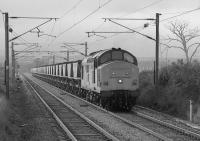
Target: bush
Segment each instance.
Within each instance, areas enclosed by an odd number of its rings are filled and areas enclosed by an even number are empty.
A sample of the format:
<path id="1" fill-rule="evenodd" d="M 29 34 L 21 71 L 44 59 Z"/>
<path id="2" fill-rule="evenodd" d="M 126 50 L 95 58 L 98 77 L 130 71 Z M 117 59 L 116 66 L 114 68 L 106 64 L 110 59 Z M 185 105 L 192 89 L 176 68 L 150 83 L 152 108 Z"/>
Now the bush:
<path id="1" fill-rule="evenodd" d="M 151 71 L 145 71 L 141 72 L 139 76 L 140 88 L 144 88 L 149 86 L 153 86 L 154 84 L 154 73 Z"/>
<path id="2" fill-rule="evenodd" d="M 170 114 L 184 118 L 187 118 L 187 111 L 185 110 L 189 109 L 189 100 L 191 99 L 196 103 L 200 101 L 200 63 L 196 62 L 195 62 L 191 64 L 184 64 L 182 60 L 177 61 L 179 62 L 173 63 L 171 65 L 161 69 L 159 76 L 159 94 L 157 95 L 156 96 L 153 83 L 153 72 L 141 72 L 140 75 L 140 88 L 141 94 L 138 100 L 138 103 L 149 107 L 153 107 L 153 108 Z"/>
<path id="3" fill-rule="evenodd" d="M 180 88 L 181 88 L 182 96 L 187 97 L 185 98 L 191 99 L 196 102 L 199 100 L 200 84 L 200 64 L 197 62 L 194 63 L 189 65 L 187 64 L 183 64 L 182 62 L 178 61 L 177 63 L 173 63 L 171 66 L 163 68 L 161 71 L 160 76 L 160 85 L 164 87 L 169 86 L 174 86 Z M 167 81 L 163 82 L 163 76 L 166 75 L 167 73 Z M 165 85 L 162 85 L 163 84 Z"/>
<path id="4" fill-rule="evenodd" d="M 138 104 L 150 107 L 153 107 L 153 105 L 156 105 L 156 100 L 155 100 L 156 98 L 154 84 L 154 75 L 153 71 L 144 71 L 142 72 L 141 72 L 139 77 L 140 87 L 140 95 L 137 101 Z"/>

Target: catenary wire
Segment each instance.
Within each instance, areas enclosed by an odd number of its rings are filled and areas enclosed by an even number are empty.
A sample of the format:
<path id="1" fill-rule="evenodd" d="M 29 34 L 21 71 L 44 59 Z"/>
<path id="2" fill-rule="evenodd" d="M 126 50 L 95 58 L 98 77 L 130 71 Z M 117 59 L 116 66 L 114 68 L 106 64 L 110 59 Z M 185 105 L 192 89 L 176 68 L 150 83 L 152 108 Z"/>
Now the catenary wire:
<path id="1" fill-rule="evenodd" d="M 22 37 L 18 37 L 20 38 L 16 38 L 24 42 L 29 43 L 29 42 Z M 15 36 L 19 36 L 18 35 L 14 30 L 12 31 Z"/>
<path id="2" fill-rule="evenodd" d="M 183 15 L 188 14 L 195 11 L 200 10 L 200 7 L 196 8 L 191 10 L 189 10 L 182 12 L 181 13 L 181 14 L 176 15 L 162 20 L 159 21 L 162 22 L 175 18 Z M 103 40 L 107 40 L 105 39 L 100 39 Z M 151 25 L 153 24 L 150 25 L 152 26 L 155 24 Z M 144 29 L 143 27 L 142 31 Z M 111 37 L 113 37 L 112 35 Z M 177 11 L 177 13 L 178 13 L 178 12 Z M 109 37 L 108 36 L 108 38 L 109 38 Z"/>
<path id="3" fill-rule="evenodd" d="M 143 7 L 139 8 L 128 14 L 126 14 L 119 17 L 121 18 L 127 16 L 131 14 L 133 14 L 145 9 L 157 4 L 161 2 L 162 1 L 164 0 L 158 0 L 156 1 L 155 1 Z M 97 40 L 93 42 L 92 43 L 96 42 L 96 41 L 100 41 L 105 40 L 109 38 L 111 38 L 115 36 L 119 35 L 119 33 L 116 33 L 112 35 L 108 37 L 107 37 L 104 39 Z M 104 24 L 106 22 L 104 22 L 99 25 L 94 29 L 92 31 L 96 30 Z M 136 29 L 140 28 L 138 27 L 136 28 L 134 29 Z"/>
<path id="4" fill-rule="evenodd" d="M 83 0 L 79 0 L 74 6 L 63 14 L 60 18 L 61 19 L 64 17 L 77 7 Z"/>
<path id="5" fill-rule="evenodd" d="M 98 39 L 94 41 L 88 43 L 92 43 L 90 44 L 97 42 L 105 40 L 110 39 L 114 37 L 119 35 L 119 33 L 115 33 L 107 37 L 102 39 Z M 142 28 L 142 26 L 139 26 L 133 29 L 134 30 L 135 30 Z M 140 30 L 138 31 L 140 32 L 142 30 L 144 30 L 142 29 Z M 129 31 L 128 29 L 127 31 Z M 134 32 L 133 31 L 133 33 L 134 33 Z"/>
<path id="6" fill-rule="evenodd" d="M 178 17 L 195 11 L 200 10 L 200 7 L 197 8 L 190 10 L 189 10 L 182 12 L 177 12 L 175 13 L 180 13 L 180 14 L 173 16 L 159 21 L 162 22 Z M 96 40 L 99 41 L 106 40 L 107 39 L 110 38 L 111 38 L 118 35 L 119 34 L 114 34 L 116 35 L 111 35 L 111 36 L 106 38 L 106 39 L 105 39 Z M 153 3 L 148 6 L 145 7 L 148 7 L 153 4 L 156 4 L 160 1 L 155 2 L 157 3 Z M 151 24 L 151 26 L 153 25 L 155 24 Z M 144 29 L 143 27 L 142 31 Z M 96 42 L 95 40 L 94 42 Z M 142 9 L 142 8 L 141 7 L 141 9 Z M 92 43 L 93 43 L 93 42 L 92 41 Z"/>
<path id="7" fill-rule="evenodd" d="M 196 8 L 191 10 L 185 11 L 180 14 L 167 18 L 160 21 L 161 22 L 169 20 L 180 16 L 188 14 L 195 11 L 200 10 L 200 7 Z"/>
<path id="8" fill-rule="evenodd" d="M 95 13 L 102 8 L 112 1 L 113 0 L 109 0 L 96 9 L 80 20 L 65 30 L 59 34 L 57 35 L 56 39 L 63 35 L 64 33 L 70 30 L 75 27 L 75 26 L 79 24 Z"/>
<path id="9" fill-rule="evenodd" d="M 146 9 L 159 3 L 163 1 L 164 0 L 159 0 L 155 1 L 143 7 L 139 8 L 128 14 L 125 14 L 119 17 L 120 18 L 133 14 L 145 9 Z"/>
<path id="10" fill-rule="evenodd" d="M 64 14 L 60 16 L 59 20 L 63 18 L 67 15 L 79 5 L 83 0 L 79 0 L 76 4 L 75 2 L 75 5 L 71 6 L 73 7 L 64 13 Z M 53 31 L 55 27 L 55 22 L 53 26 L 50 34 L 52 34 L 52 30 Z M 53 42 L 53 38 L 48 44 L 47 46 L 49 47 L 52 42 Z M 48 39 L 49 39 L 49 38 L 48 37 Z"/>
<path id="11" fill-rule="evenodd" d="M 61 36 L 63 34 L 71 29 L 75 26 L 83 21 L 88 17 L 90 16 L 97 11 L 102 7 L 108 3 L 112 1 L 113 0 L 111 0 L 105 3 L 104 3 L 101 7 L 99 2 L 99 8 L 98 8 L 91 13 L 87 16 L 81 20 L 70 27 L 64 31 L 60 33 L 57 37 Z M 128 15 L 131 14 L 135 13 L 139 11 L 147 8 L 157 4 L 161 2 L 162 1 L 164 0 L 158 0 L 156 1 L 151 3 L 141 8 L 137 9 L 133 12 L 129 13 Z M 74 7 L 75 9 L 77 5 L 80 4 L 81 0 L 77 2 L 67 13 L 71 12 L 72 9 L 73 11 Z M 102 26 L 104 23 L 105 22 L 102 23 L 95 28 L 95 30 Z M 110 36 L 113 37 L 119 34 L 115 34 Z M 52 43 L 55 39 L 51 42 Z M 124 16 L 128 16 L 126 15 L 124 15 Z M 82 38 L 85 39 L 85 38 L 86 37 Z M 49 43 L 48 47 L 50 45 Z"/>
<path id="12" fill-rule="evenodd" d="M 52 34 L 55 28 L 56 20 L 55 21 L 53 25 L 49 34 L 49 35 L 53 35 Z M 52 40 L 48 43 L 47 47 L 48 46 L 49 48 L 50 43 Z M 49 38 L 45 41 L 47 42 L 48 41 L 50 37 L 47 37 Z"/>
<path id="13" fill-rule="evenodd" d="M 148 8 L 161 2 L 162 1 L 164 0 L 158 0 L 156 1 L 155 1 L 143 7 L 139 8 L 128 14 L 123 15 L 118 18 L 121 18 L 127 16 L 131 14 L 137 13 L 138 12 L 144 9 Z M 96 28 L 93 30 L 95 30 L 102 26 L 103 23 L 101 24 Z"/>

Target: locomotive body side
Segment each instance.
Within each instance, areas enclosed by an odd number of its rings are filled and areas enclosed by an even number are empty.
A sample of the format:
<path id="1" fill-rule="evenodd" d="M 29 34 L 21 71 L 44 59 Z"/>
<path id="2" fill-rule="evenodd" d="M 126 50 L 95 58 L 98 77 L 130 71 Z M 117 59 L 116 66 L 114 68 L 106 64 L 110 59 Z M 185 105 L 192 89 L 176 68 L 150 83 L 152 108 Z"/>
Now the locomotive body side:
<path id="1" fill-rule="evenodd" d="M 99 81 L 95 79 L 97 79 L 97 68 L 95 68 L 94 63 L 94 59 L 88 58 L 86 60 L 85 58 L 82 62 L 82 68 L 81 72 L 82 70 L 81 83 L 81 88 L 89 91 L 93 91 L 97 93 L 100 93 L 100 87 L 97 86 L 97 81 Z"/>

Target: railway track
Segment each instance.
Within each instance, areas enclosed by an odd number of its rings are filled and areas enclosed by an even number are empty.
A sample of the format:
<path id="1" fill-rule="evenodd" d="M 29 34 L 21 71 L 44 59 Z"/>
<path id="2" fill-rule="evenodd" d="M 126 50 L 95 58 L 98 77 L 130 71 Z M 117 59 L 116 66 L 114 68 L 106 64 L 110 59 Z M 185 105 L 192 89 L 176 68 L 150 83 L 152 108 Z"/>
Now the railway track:
<path id="1" fill-rule="evenodd" d="M 73 95 L 70 96 L 75 97 L 85 102 L 89 105 L 100 111 L 104 112 L 109 114 L 115 118 L 119 119 L 124 122 L 130 126 L 137 128 L 156 137 L 160 140 L 176 140 L 180 141 L 199 140 L 199 138 L 198 134 L 195 136 L 194 137 L 193 132 L 180 128 L 173 128 L 169 126 L 165 123 L 149 116 L 145 115 L 144 113 L 142 114 L 136 113 L 135 111 L 131 113 L 113 113 L 99 107 L 80 98 Z M 58 88 L 54 87 L 55 93 L 57 88 L 58 91 L 62 91 L 63 93 L 67 93 L 65 91 L 61 90 Z"/>
<path id="2" fill-rule="evenodd" d="M 117 115 L 114 113 L 108 111 L 104 109 L 103 109 L 100 107 L 88 102 L 88 101 L 82 99 L 78 97 L 68 93 L 68 94 L 68 95 L 72 95 L 71 96 L 82 101 L 93 108 L 94 109 L 95 109 L 101 112 L 102 113 L 107 114 L 114 119 L 116 119 L 126 124 L 126 126 L 130 126 L 132 128 L 136 128 L 140 130 L 140 132 L 144 132 L 151 135 L 155 137 L 154 141 L 155 140 L 172 141 L 172 140 L 164 136 L 149 129 L 135 122 L 133 122 L 122 117 Z M 49 89 L 51 88 L 47 89 L 53 93 L 67 93 L 67 92 L 64 91 L 58 88 L 53 86 L 54 87 L 50 89 L 52 90 Z M 46 82 L 41 81 L 44 83 Z M 42 85 L 41 83 L 40 85 Z M 49 85 L 48 83 L 47 85 Z"/>
<path id="3" fill-rule="evenodd" d="M 124 118 L 128 120 L 133 122 L 137 122 L 140 125 L 149 129 L 170 139 L 176 141 L 198 141 L 200 140 L 199 136 L 193 136 L 194 132 L 189 131 L 183 128 L 178 127 L 173 125 L 174 126 L 169 125 L 169 123 L 165 122 L 162 121 L 152 117 L 150 117 L 145 114 L 140 114 L 133 112 L 132 112 L 128 114 L 120 113 L 114 113 L 117 114 L 119 116 Z"/>
<path id="4" fill-rule="evenodd" d="M 145 107 L 139 106 L 138 105 L 134 107 L 132 111 L 133 112 L 139 116 L 141 116 L 145 118 L 153 121 L 167 127 L 175 130 L 183 134 L 187 134 L 187 135 L 200 140 L 200 129 L 198 128 L 194 128 L 185 124 L 182 120 L 180 123 L 180 119 L 178 119 L 169 115 L 165 114 L 162 113 Z"/>
<path id="5" fill-rule="evenodd" d="M 50 93 L 48 93 L 44 90 L 42 89 L 32 81 L 31 80 L 26 78 L 25 82 L 26 82 L 29 87 L 34 91 L 45 106 L 50 112 L 53 116 L 57 122 L 64 131 L 69 139 L 67 140 L 78 141 L 119 141 L 117 138 L 110 134 L 93 122 L 87 118 L 82 114 L 73 108 L 69 105 L 65 103 L 55 96 Z"/>

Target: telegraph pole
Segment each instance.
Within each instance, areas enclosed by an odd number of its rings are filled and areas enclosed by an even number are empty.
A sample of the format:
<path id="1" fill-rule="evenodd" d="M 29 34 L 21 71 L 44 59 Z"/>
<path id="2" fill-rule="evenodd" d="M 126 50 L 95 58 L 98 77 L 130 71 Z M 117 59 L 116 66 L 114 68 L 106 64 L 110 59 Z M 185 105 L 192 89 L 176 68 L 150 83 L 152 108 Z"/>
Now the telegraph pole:
<path id="1" fill-rule="evenodd" d="M 14 47 L 14 43 L 13 41 L 11 45 L 12 53 L 12 81 L 14 85 L 15 77 L 15 56 Z"/>
<path id="2" fill-rule="evenodd" d="M 6 89 L 6 98 L 9 99 L 9 26 L 8 13 L 4 13 L 5 15 L 5 75 Z"/>
<path id="3" fill-rule="evenodd" d="M 67 61 L 69 61 L 69 50 L 67 50 Z"/>
<path id="4" fill-rule="evenodd" d="M 160 14 L 158 13 L 156 13 L 156 53 L 155 51 L 156 56 L 155 69 L 155 80 L 156 92 L 158 95 L 158 85 L 159 71 L 159 18 Z"/>
<path id="5" fill-rule="evenodd" d="M 85 42 L 85 56 L 87 56 L 87 52 L 88 48 L 87 46 L 87 42 Z"/>

